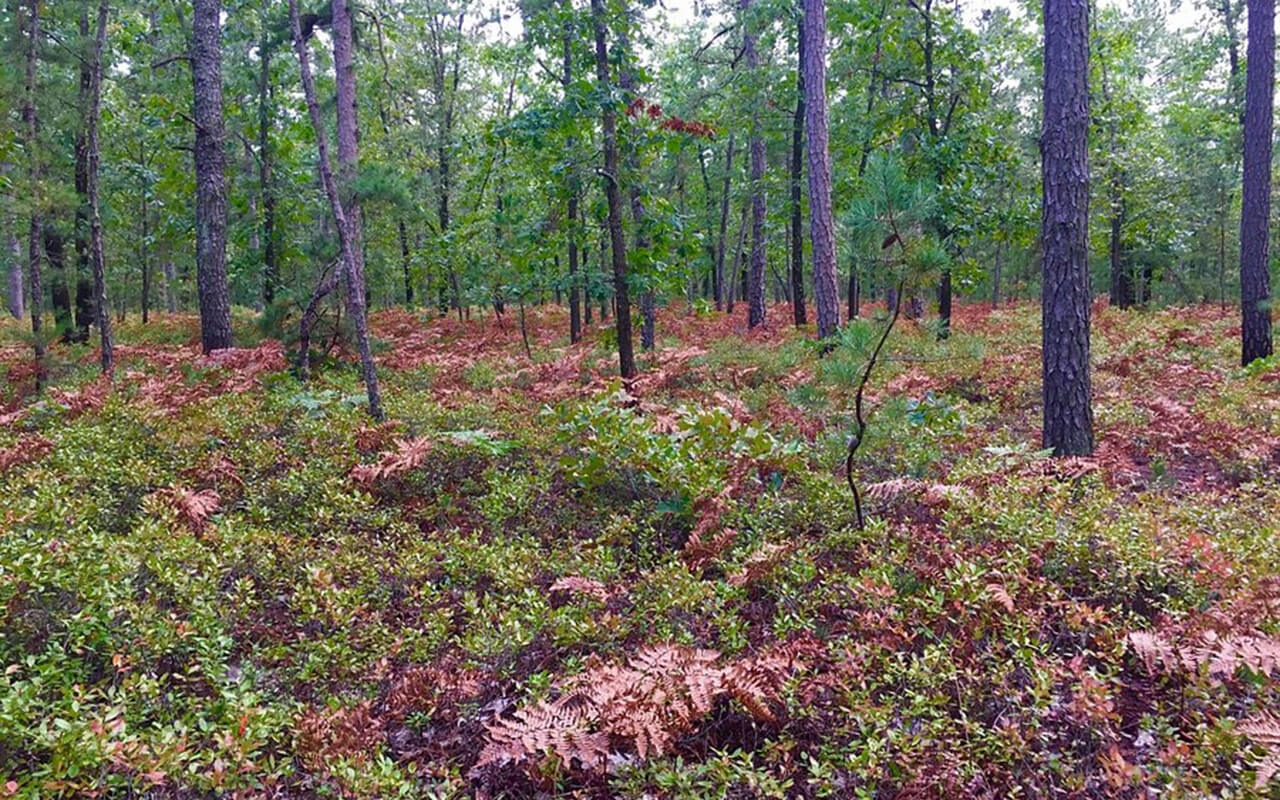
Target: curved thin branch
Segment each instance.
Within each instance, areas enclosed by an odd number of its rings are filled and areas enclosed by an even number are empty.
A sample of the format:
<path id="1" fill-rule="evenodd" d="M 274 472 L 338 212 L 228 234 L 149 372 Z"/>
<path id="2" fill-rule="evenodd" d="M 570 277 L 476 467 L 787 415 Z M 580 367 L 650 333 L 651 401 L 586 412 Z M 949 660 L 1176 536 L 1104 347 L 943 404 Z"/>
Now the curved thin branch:
<path id="1" fill-rule="evenodd" d="M 855 420 L 857 427 L 848 444 L 845 462 L 846 481 L 853 495 L 859 531 L 865 529 L 865 521 L 860 495 L 853 477 L 853 468 L 855 455 L 863 440 L 866 428 L 866 424 L 863 415 L 863 400 L 864 392 L 882 349 L 900 314 L 902 304 L 901 297 L 905 284 L 904 280 L 898 282 L 897 291 L 898 301 L 894 306 L 893 312 L 868 360 L 861 377 L 855 396 Z"/>

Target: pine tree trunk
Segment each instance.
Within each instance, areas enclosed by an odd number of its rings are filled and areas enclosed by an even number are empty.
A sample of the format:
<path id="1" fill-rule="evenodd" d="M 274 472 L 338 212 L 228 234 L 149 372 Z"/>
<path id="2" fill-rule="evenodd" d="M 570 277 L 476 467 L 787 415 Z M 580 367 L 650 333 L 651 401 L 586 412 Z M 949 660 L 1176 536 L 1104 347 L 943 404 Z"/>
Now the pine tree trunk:
<path id="1" fill-rule="evenodd" d="M 727 143 L 725 168 L 720 199 L 720 216 L 713 279 L 713 288 L 716 311 L 725 309 L 726 300 L 730 311 L 732 308 L 732 290 L 726 298 L 726 287 L 724 267 L 726 255 L 732 169 L 735 141 L 732 130 Z"/>
<path id="2" fill-rule="evenodd" d="M 27 49 L 25 63 L 24 103 L 22 113 L 29 188 L 33 199 L 28 229 L 28 273 L 35 367 L 36 392 L 43 390 L 46 379 L 45 348 L 42 326 L 43 296 L 41 261 L 41 253 L 43 242 L 43 223 L 39 184 L 42 176 L 39 155 L 39 120 L 36 102 L 37 82 L 37 64 L 39 60 L 41 35 L 39 14 L 40 0 L 28 0 L 26 12 Z"/>
<path id="3" fill-rule="evenodd" d="M 77 106 L 79 118 L 73 142 L 75 163 L 74 184 L 77 200 L 74 217 L 74 242 L 75 254 L 74 271 L 69 275 L 64 274 L 69 297 L 74 286 L 73 328 L 69 325 L 62 330 L 62 340 L 87 343 L 89 339 L 89 329 L 94 320 L 91 258 L 89 182 L 88 129 L 92 88 L 92 55 L 79 59 L 79 84 Z M 90 40 L 89 1 L 82 0 L 78 31 L 82 42 Z"/>
<path id="4" fill-rule="evenodd" d="M 766 316 L 765 292 L 766 250 L 764 229 L 767 210 L 764 188 L 764 177 L 766 165 L 766 148 L 759 121 L 759 103 L 753 103 L 749 149 L 749 172 L 752 219 L 751 248 L 747 276 L 745 296 L 748 306 L 748 328 L 754 328 L 764 323 Z M 740 9 L 744 28 L 743 43 L 743 54 L 747 69 L 753 80 L 757 80 L 760 69 L 760 60 L 757 51 L 757 36 L 749 19 L 752 0 L 740 0 Z"/>
<path id="5" fill-rule="evenodd" d="M 194 157 L 196 177 L 196 249 L 197 283 L 201 322 L 201 342 L 204 353 L 233 346 L 229 292 L 225 262 L 227 219 L 221 61 L 221 0 L 194 0 L 191 64 L 193 79 L 195 135 Z"/>
<path id="6" fill-rule="evenodd" d="M 363 276 L 357 267 L 362 263 L 356 257 L 357 228 L 346 214 L 338 187 L 329 164 L 324 122 L 316 96 L 306 43 L 302 35 L 297 8 L 297 0 L 289 0 L 291 25 L 308 110 L 315 133 L 319 171 L 336 225 L 347 290 L 347 305 L 354 329 L 361 360 L 362 375 L 367 391 L 370 416 L 379 421 L 384 418 L 376 369 L 373 361 L 368 334 Z M 344 0 L 333 0 L 334 47 L 340 37 L 351 43 L 351 18 Z M 339 59 L 337 96 L 353 99 L 348 111 L 354 113 L 354 85 L 343 86 L 344 81 L 354 83 L 354 68 L 344 69 Z M 354 134 L 353 120 L 348 132 Z M 339 100 L 340 116 L 343 103 Z"/>
<path id="7" fill-rule="evenodd" d="M 1242 365 L 1272 354 L 1270 305 L 1269 219 L 1270 215 L 1274 86 L 1274 0 L 1249 0 L 1247 7 L 1246 94 L 1243 145 L 1243 176 L 1241 226 L 1240 231 L 1241 255 Z"/>
<path id="8" fill-rule="evenodd" d="M 22 264 L 22 251 L 20 241 L 16 231 L 16 220 L 10 220 L 9 233 L 9 247 L 11 255 L 11 261 L 8 273 L 7 309 L 14 319 L 22 319 L 25 315 L 24 282 Z"/>
<path id="9" fill-rule="evenodd" d="M 90 102 L 88 112 L 86 143 L 88 160 L 87 189 L 90 219 L 91 265 L 93 284 L 93 309 L 100 336 L 100 362 L 102 373 L 111 376 L 114 372 L 114 350 L 106 291 L 104 245 L 99 193 L 100 165 L 101 155 L 99 137 L 99 124 L 101 113 L 102 62 L 109 9 L 108 0 L 100 0 L 91 66 Z"/>
<path id="10" fill-rule="evenodd" d="M 622 225 L 622 200 L 618 183 L 620 172 L 616 124 L 616 114 L 608 88 L 610 83 L 609 56 L 606 40 L 606 26 L 604 0 L 591 0 L 591 5 L 594 28 L 597 80 L 605 100 L 602 105 L 602 127 L 604 158 L 604 180 L 608 211 L 608 230 L 612 253 L 613 278 L 616 309 L 615 316 L 619 355 L 620 374 L 625 379 L 634 378 L 637 374 L 633 350 L 625 243 Z"/>
<path id="11" fill-rule="evenodd" d="M 828 145 L 825 54 L 826 17 L 824 0 L 803 0 L 805 52 L 804 70 L 810 201 L 810 233 L 812 241 L 814 296 L 817 313 L 818 339 L 824 339 L 835 334 L 839 326 L 839 303 L 836 274 L 835 233 L 831 194 L 831 160 Z"/>
<path id="12" fill-rule="evenodd" d="M 258 108 L 258 152 L 259 190 L 262 198 L 261 243 L 263 266 L 262 300 L 265 307 L 270 307 L 274 303 L 276 290 L 279 280 L 275 236 L 275 194 L 273 170 L 273 149 L 271 145 L 270 130 L 273 120 L 271 69 L 272 45 L 270 37 L 264 32 L 259 41 Z M 264 19 L 268 8 L 264 3 Z"/>
<path id="13" fill-rule="evenodd" d="M 1042 232 L 1043 278 L 1042 319 L 1043 397 L 1044 403 L 1043 442 L 1058 455 L 1089 455 L 1093 448 L 1093 421 L 1091 403 L 1089 321 L 1091 300 L 1088 267 L 1088 71 L 1089 67 L 1088 0 L 1044 0 L 1044 112 L 1042 145 Z"/>
<path id="14" fill-rule="evenodd" d="M 807 321 L 803 275 L 803 248 L 802 185 L 803 173 L 805 102 L 804 59 L 805 53 L 804 20 L 802 8 L 798 23 L 797 39 L 798 57 L 796 73 L 797 87 L 797 97 L 792 130 L 791 171 L 790 179 L 791 205 L 791 294 L 794 322 L 797 327 L 805 325 Z"/>

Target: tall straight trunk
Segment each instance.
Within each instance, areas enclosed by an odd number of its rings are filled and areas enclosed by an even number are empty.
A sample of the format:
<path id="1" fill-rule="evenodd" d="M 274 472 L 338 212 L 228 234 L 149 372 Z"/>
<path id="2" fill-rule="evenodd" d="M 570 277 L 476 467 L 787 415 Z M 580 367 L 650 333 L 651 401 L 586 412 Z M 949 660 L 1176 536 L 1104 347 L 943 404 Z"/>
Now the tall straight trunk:
<path id="1" fill-rule="evenodd" d="M 745 296 L 748 306 L 748 328 L 754 328 L 764 323 L 766 316 L 765 291 L 766 250 L 764 228 L 767 209 L 763 186 L 766 160 L 766 148 L 759 121 L 759 103 L 753 103 L 753 113 L 750 126 L 749 157 L 749 172 L 752 219 L 751 247 Z M 747 69 L 755 80 L 760 69 L 760 62 L 756 47 L 757 37 L 749 18 L 752 0 L 740 0 L 740 9 L 744 28 L 743 43 L 743 54 Z"/>
<path id="2" fill-rule="evenodd" d="M 201 342 L 204 353 L 233 346 L 229 292 L 225 260 L 227 220 L 222 86 L 221 81 L 221 0 L 194 0 L 191 64 L 194 97 L 196 197 L 195 213 L 197 282 L 201 322 Z"/>
<path id="3" fill-rule="evenodd" d="M 45 347 L 42 328 L 43 294 L 41 267 L 41 253 L 43 242 L 43 226 L 40 185 L 42 171 L 39 156 L 39 120 L 36 102 L 37 84 L 37 66 L 40 55 L 40 0 L 27 0 L 25 79 L 22 117 L 24 125 L 24 143 L 26 151 L 28 179 L 32 200 L 28 229 L 28 273 L 35 368 L 36 390 L 42 390 L 46 380 Z"/>
<path id="4" fill-rule="evenodd" d="M 177 273 L 175 262 L 170 258 L 166 258 L 161 261 L 161 269 L 165 282 L 164 295 L 165 309 L 167 313 L 172 314 L 177 313 L 178 309 Z"/>
<path id="5" fill-rule="evenodd" d="M 727 243 L 727 232 L 729 216 L 730 195 L 735 139 L 731 130 L 726 149 L 725 168 L 720 199 L 720 216 L 713 279 L 713 290 L 716 311 L 723 310 L 727 299 L 730 309 L 732 305 L 732 291 L 728 292 L 730 297 L 726 298 L 726 289 L 724 267 Z"/>
<path id="6" fill-rule="evenodd" d="M 570 342 L 577 343 L 582 339 L 582 325 L 580 308 L 579 273 L 578 218 L 580 189 L 578 183 L 576 165 L 571 160 L 568 166 L 568 196 L 567 201 L 568 295 L 570 318 Z M 575 37 L 571 13 L 567 13 L 566 20 L 563 25 L 562 48 L 562 88 L 567 100 L 573 78 L 572 72 L 573 58 L 572 47 Z M 566 142 L 566 151 L 572 160 L 576 147 L 576 140 L 570 136 Z M 565 12 L 572 12 L 571 0 L 564 0 Z"/>
<path id="7" fill-rule="evenodd" d="M 411 253 L 406 223 L 400 218 L 397 222 L 398 239 L 400 246 L 403 286 L 406 307 L 412 308 L 414 304 L 414 290 L 411 271 Z"/>
<path id="8" fill-rule="evenodd" d="M 991 301 L 993 309 L 999 307 L 1001 296 L 1001 283 L 1004 249 L 1004 241 L 997 241 L 994 257 L 992 292 L 992 297 Z"/>
<path id="9" fill-rule="evenodd" d="M 628 191 L 629 201 L 635 232 L 634 250 L 640 254 L 646 254 L 650 247 L 650 242 L 644 230 L 645 207 L 641 195 L 641 166 L 636 145 L 629 142 L 626 158 L 628 171 L 632 177 Z M 628 62 L 631 55 L 629 37 L 626 26 L 630 20 L 630 11 L 623 1 L 622 12 L 627 21 L 618 36 L 618 49 L 623 55 L 619 69 L 619 84 L 628 105 L 637 98 L 635 79 Z M 652 350 L 655 345 L 655 324 L 656 300 L 652 287 L 645 289 L 640 298 L 641 326 L 641 345 L 644 350 Z M 641 255 L 642 260 L 647 261 L 647 255 Z"/>
<path id="10" fill-rule="evenodd" d="M 825 42 L 826 21 L 824 0 L 803 0 L 803 33 L 805 52 L 804 70 L 810 201 L 810 228 L 812 244 L 814 290 L 819 340 L 834 335 L 839 326 L 839 303 L 836 276 L 835 232 L 831 193 L 831 162 L 829 150 L 826 99 Z"/>
<path id="11" fill-rule="evenodd" d="M 604 157 L 604 181 L 608 210 L 607 224 L 612 253 L 613 279 L 616 309 L 615 316 L 619 355 L 620 374 L 625 379 L 633 379 L 637 373 L 633 350 L 625 243 L 622 225 L 622 200 L 618 182 L 620 170 L 616 125 L 616 112 L 609 88 L 610 80 L 604 0 L 590 0 L 594 29 L 597 80 L 603 97 L 601 116 Z"/>
<path id="12" fill-rule="evenodd" d="M 8 244 L 11 256 L 11 261 L 7 278 L 7 308 L 11 316 L 15 319 L 22 319 L 25 314 L 24 281 L 23 277 L 21 244 L 17 234 L 16 219 L 10 219 L 9 224 Z"/>
<path id="13" fill-rule="evenodd" d="M 99 193 L 100 161 L 99 123 L 101 112 L 102 63 L 109 9 L 108 0 L 100 0 L 91 65 L 91 84 L 86 136 L 88 161 L 87 191 L 90 209 L 91 266 L 93 281 L 93 309 L 100 336 L 100 364 L 102 373 L 111 376 L 114 372 L 114 352 L 106 291 L 104 247 Z"/>
<path id="14" fill-rule="evenodd" d="M 355 188 L 359 167 L 358 151 L 359 133 L 354 56 L 354 27 L 349 0 L 332 0 L 332 44 L 335 69 L 337 164 L 337 175 L 339 194 L 349 227 L 347 232 L 354 259 L 355 276 L 359 277 L 363 286 L 364 271 L 363 226 L 361 207 Z"/>
<path id="15" fill-rule="evenodd" d="M 798 18 L 797 43 L 798 52 L 796 73 L 797 95 L 795 111 L 793 115 L 790 186 L 791 214 L 791 258 L 790 279 L 794 322 L 797 327 L 805 325 L 807 321 L 803 275 L 803 249 L 802 187 L 803 173 L 805 102 L 804 61 L 805 53 L 803 8 Z"/>
<path id="16" fill-rule="evenodd" d="M 315 133 L 319 173 L 335 220 L 347 289 L 347 306 L 355 332 L 368 399 L 370 416 L 379 421 L 384 418 L 378 381 L 368 335 L 363 275 L 359 272 L 355 244 L 356 227 L 346 214 L 338 187 L 329 164 L 327 139 L 324 122 L 316 96 L 306 43 L 302 35 L 296 0 L 289 0 L 290 21 L 307 107 Z M 335 39 L 339 39 L 338 27 L 346 27 L 345 38 L 351 42 L 351 19 L 343 0 L 333 0 Z M 354 86 L 342 87 L 344 69 L 338 68 L 339 97 L 348 92 L 354 98 Z M 347 80 L 354 81 L 354 69 L 346 71 Z"/>
<path id="17" fill-rule="evenodd" d="M 142 321 L 144 325 L 148 323 L 151 301 L 152 273 L 149 240 L 150 236 L 149 205 L 147 189 L 143 188 L 140 211 L 141 225 L 141 240 L 139 245 L 142 283 L 140 299 Z"/>
<path id="18" fill-rule="evenodd" d="M 1088 265 L 1088 210 L 1089 188 L 1088 159 L 1088 71 L 1089 67 L 1088 0 L 1044 0 L 1044 102 L 1042 146 L 1042 232 L 1043 290 L 1042 304 L 1043 442 L 1058 455 L 1089 455 L 1094 447 L 1089 354 L 1090 291 Z"/>
<path id="19" fill-rule="evenodd" d="M 735 275 L 742 275 L 743 257 L 751 205 L 750 198 L 745 198 L 742 207 L 742 211 L 730 274 Z M 732 314 L 735 304 L 735 295 L 732 284 L 727 300 L 727 311 Z"/>
<path id="20" fill-rule="evenodd" d="M 275 199 L 273 152 L 270 135 L 270 131 L 273 120 L 273 88 L 270 74 L 273 46 L 270 36 L 264 32 L 259 41 L 258 104 L 258 151 L 259 191 L 261 195 L 261 228 L 260 239 L 263 267 L 262 300 L 265 307 L 274 304 L 276 290 L 279 279 L 275 235 Z M 268 8 L 264 2 L 264 18 Z"/>
<path id="21" fill-rule="evenodd" d="M 60 332 L 64 341 L 88 342 L 90 326 L 95 318 L 91 277 L 91 264 L 89 180 L 88 129 L 92 89 L 92 54 L 79 59 L 78 123 L 73 142 L 75 162 L 74 183 L 77 201 L 74 217 L 74 237 L 75 257 L 74 268 L 70 275 L 64 274 L 69 296 L 72 286 L 74 290 L 73 327 L 67 326 Z M 90 39 L 89 0 L 82 0 L 78 31 L 82 42 L 86 42 Z"/>
<path id="22" fill-rule="evenodd" d="M 850 262 L 847 292 L 848 316 L 850 320 L 860 316 L 860 309 L 861 289 L 857 271 L 857 265 L 856 260 Z"/>
<path id="23" fill-rule="evenodd" d="M 1121 178 L 1117 175 L 1112 178 L 1110 198 L 1109 252 L 1110 280 L 1109 302 L 1113 307 L 1128 308 L 1135 304 L 1135 288 L 1132 270 L 1125 260 L 1123 246 L 1123 228 L 1125 221 L 1125 204 L 1121 189 Z"/>
<path id="24" fill-rule="evenodd" d="M 705 152 L 699 148 L 698 155 L 699 168 L 704 188 L 705 208 L 707 229 L 706 244 L 708 260 L 707 270 L 703 277 L 703 297 L 712 296 L 713 289 L 717 247 L 716 238 L 716 199 L 714 195 L 707 167 Z"/>
<path id="25" fill-rule="evenodd" d="M 1272 354 L 1270 302 L 1269 221 L 1270 214 L 1274 87 L 1274 0 L 1247 0 L 1246 92 L 1244 116 L 1240 278 L 1241 282 L 1242 342 L 1242 365 Z"/>

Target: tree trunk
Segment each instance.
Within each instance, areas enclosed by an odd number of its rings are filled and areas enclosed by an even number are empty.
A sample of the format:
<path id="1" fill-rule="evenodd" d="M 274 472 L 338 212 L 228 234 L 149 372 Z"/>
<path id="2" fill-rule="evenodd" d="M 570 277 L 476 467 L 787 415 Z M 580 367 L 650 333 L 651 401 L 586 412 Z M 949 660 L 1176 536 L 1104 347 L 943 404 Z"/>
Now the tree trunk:
<path id="1" fill-rule="evenodd" d="M 1242 364 L 1247 365 L 1256 359 L 1267 357 L 1272 353 L 1270 305 L 1269 218 L 1270 214 L 1274 86 L 1274 0 L 1249 0 L 1247 7 L 1246 91 L 1244 120 L 1242 206 L 1240 235 L 1241 257 Z"/>
<path id="2" fill-rule="evenodd" d="M 805 52 L 804 72 L 810 201 L 810 217 L 815 305 L 817 309 L 818 339 L 824 339 L 835 334 L 839 326 L 839 304 L 836 274 L 835 233 L 831 194 L 831 161 L 828 146 L 826 95 L 825 42 L 826 27 L 825 0 L 803 0 Z"/>
<path id="3" fill-rule="evenodd" d="M 625 379 L 633 379 L 637 374 L 633 350 L 625 243 L 622 226 L 622 202 L 619 185 L 619 159 L 614 102 L 608 89 L 610 83 L 609 56 L 606 40 L 606 26 L 604 0 L 591 0 L 591 5 L 594 28 L 597 80 L 605 99 L 602 103 L 602 122 L 604 161 L 604 180 L 608 211 L 608 229 L 612 253 L 613 278 L 616 308 L 615 316 L 619 355 L 620 374 Z"/>
<path id="4" fill-rule="evenodd" d="M 796 73 L 797 97 L 792 129 L 791 172 L 790 178 L 791 206 L 791 294 L 794 322 L 797 327 L 805 325 L 807 321 L 803 275 L 803 251 L 802 184 L 803 172 L 805 104 L 804 60 L 805 56 L 804 18 L 802 8 L 798 21 L 797 39 L 798 57 Z"/>
<path id="5" fill-rule="evenodd" d="M 114 376 L 114 352 L 106 291 L 104 247 L 99 193 L 100 161 L 99 124 L 101 109 L 102 62 L 109 9 L 108 0 L 100 0 L 91 66 L 91 84 L 87 126 L 87 144 L 88 164 L 87 187 L 90 217 L 91 263 L 93 282 L 93 309 L 100 336 L 100 364 L 103 375 Z"/>
<path id="6" fill-rule="evenodd" d="M 732 290 L 726 295 L 724 264 L 726 254 L 732 168 L 735 142 L 732 130 L 727 143 L 725 169 L 720 200 L 720 216 L 713 279 L 713 290 L 716 311 L 723 310 L 727 299 L 729 310 L 732 310 Z"/>
<path id="7" fill-rule="evenodd" d="M 222 88 L 221 81 L 221 0 L 194 0 L 191 64 L 193 79 L 195 135 L 194 157 L 196 177 L 196 261 L 202 349 L 205 353 L 233 346 L 229 293 L 225 261 L 227 218 Z"/>
<path id="8" fill-rule="evenodd" d="M 332 46 L 335 69 L 337 168 L 337 177 L 339 196 L 349 227 L 347 232 L 354 260 L 355 275 L 359 277 L 364 288 L 363 222 L 360 201 L 355 188 L 359 167 L 358 149 L 359 133 L 354 56 L 354 26 L 349 0 L 332 0 Z"/>
<path id="9" fill-rule="evenodd" d="M 414 303 L 414 291 L 411 270 L 411 253 L 406 224 L 403 219 L 398 219 L 397 224 L 401 258 L 403 286 L 406 307 L 412 308 Z"/>
<path id="10" fill-rule="evenodd" d="M 1043 443 L 1058 456 L 1091 454 L 1093 447 L 1093 420 L 1091 404 L 1089 321 L 1088 222 L 1089 177 L 1088 172 L 1088 0 L 1044 0 L 1044 106 L 1042 146 L 1042 241 L 1043 263 L 1042 337 L 1044 422 Z"/>
<path id="11" fill-rule="evenodd" d="M 582 339 L 582 326 L 580 306 L 579 273 L 578 218 L 580 192 L 576 167 L 572 160 L 577 144 L 575 138 L 571 136 L 566 140 L 566 151 L 570 159 L 568 166 L 567 230 L 568 268 L 568 297 L 570 317 L 570 341 L 575 344 Z M 564 96 L 567 102 L 573 78 L 572 70 L 573 62 L 572 44 L 576 38 L 572 21 L 572 0 L 563 0 L 566 17 L 562 29 L 562 69 L 561 80 Z"/>
<path id="12" fill-rule="evenodd" d="M 176 266 L 172 258 L 166 258 L 160 263 L 165 282 L 164 296 L 166 312 L 170 314 L 177 313 L 178 309 L 177 275 Z"/>
<path id="13" fill-rule="evenodd" d="M 89 160 L 87 136 L 92 90 L 92 55 L 79 59 L 78 123 L 73 142 L 75 162 L 74 180 L 77 202 L 74 217 L 74 235 L 75 259 L 73 273 L 64 276 L 69 293 L 74 286 L 74 327 L 68 326 L 62 330 L 62 340 L 87 343 L 89 339 L 89 329 L 94 320 L 91 258 L 89 192 Z M 86 42 L 90 39 L 89 1 L 82 0 L 78 31 L 82 42 Z"/>
<path id="14" fill-rule="evenodd" d="M 43 389 L 46 379 L 45 348 L 42 327 L 43 295 L 41 267 L 41 253 L 43 242 L 43 224 L 40 191 L 41 169 L 38 138 L 39 121 L 36 103 L 37 83 L 37 65 L 40 55 L 41 34 L 39 12 L 40 0 L 27 0 L 25 79 L 22 117 L 24 125 L 24 145 L 26 150 L 28 179 L 32 200 L 28 231 L 28 268 L 36 387 L 37 393 Z"/>
<path id="15" fill-rule="evenodd" d="M 347 216 L 328 159 L 328 149 L 323 118 L 316 97 L 306 43 L 302 36 L 296 0 L 289 0 L 290 14 L 295 49 L 298 57 L 305 98 L 316 138 L 319 171 L 336 224 L 347 289 L 347 304 L 354 328 L 361 360 L 362 375 L 367 391 L 370 416 L 379 421 L 384 418 L 377 375 L 371 352 L 367 326 L 363 275 L 359 272 L 355 245 L 357 233 L 356 225 Z M 340 37 L 351 43 L 351 18 L 344 0 L 333 0 L 335 45 Z M 342 86 L 345 81 L 354 81 L 354 70 L 338 67 L 338 97 L 354 98 L 354 85 Z M 348 110 L 354 112 L 354 102 Z"/>
<path id="16" fill-rule="evenodd" d="M 273 170 L 273 150 L 270 137 L 270 130 L 274 116 L 272 102 L 273 89 L 270 72 L 273 45 L 270 37 L 265 31 L 259 41 L 258 108 L 258 152 L 259 190 L 262 198 L 261 241 L 263 265 L 262 298 L 264 306 L 269 307 L 274 303 L 277 285 L 279 280 L 275 237 L 275 196 Z M 269 9 L 264 2 L 264 20 Z"/>
<path id="17" fill-rule="evenodd" d="M 141 239 L 139 247 L 139 259 L 141 263 L 141 271 L 142 283 L 140 299 L 142 321 L 144 325 L 148 323 L 151 300 L 152 273 L 149 242 L 150 234 L 148 188 L 143 188 L 140 212 L 141 222 Z"/>
<path id="18" fill-rule="evenodd" d="M 22 319 L 25 315 L 24 283 L 22 265 L 22 253 L 20 241 L 16 231 L 16 220 L 10 220 L 9 245 L 11 260 L 8 275 L 7 307 L 10 314 L 14 319 Z"/>
<path id="19" fill-rule="evenodd" d="M 847 292 L 848 312 L 849 319 L 857 318 L 860 314 L 860 283 L 858 279 L 856 260 L 850 262 L 848 288 Z"/>
<path id="20" fill-rule="evenodd" d="M 749 144 L 750 191 L 752 215 L 752 238 L 745 296 L 748 306 L 748 328 L 754 328 L 764 323 L 766 316 L 765 291 L 766 249 L 764 229 L 767 209 L 763 183 L 766 163 L 766 148 L 759 121 L 759 103 L 752 103 L 753 113 L 750 127 L 751 133 Z M 752 0 L 740 0 L 740 7 L 744 29 L 743 42 L 743 53 L 748 72 L 757 80 L 760 69 L 760 60 L 756 49 L 757 37 L 749 18 Z"/>

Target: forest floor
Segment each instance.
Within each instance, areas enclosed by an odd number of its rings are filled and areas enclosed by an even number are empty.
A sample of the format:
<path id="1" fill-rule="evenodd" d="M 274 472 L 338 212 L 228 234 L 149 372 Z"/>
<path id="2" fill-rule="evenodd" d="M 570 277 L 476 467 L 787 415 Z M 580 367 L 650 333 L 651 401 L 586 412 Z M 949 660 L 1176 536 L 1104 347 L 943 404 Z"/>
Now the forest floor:
<path id="1" fill-rule="evenodd" d="M 870 519 L 860 531 L 842 468 L 855 382 L 881 319 L 858 320 L 824 359 L 778 306 L 765 329 L 747 333 L 744 314 L 662 312 L 658 353 L 641 355 L 642 377 L 623 391 L 606 323 L 570 347 L 562 310 L 529 309 L 529 359 L 515 313 L 465 322 L 399 310 L 374 315 L 389 422 L 370 422 L 354 367 L 328 358 L 306 386 L 289 373 L 282 344 L 257 338 L 250 316 L 237 319 L 237 340 L 254 346 L 201 357 L 191 316 L 121 324 L 115 388 L 100 381 L 88 346 L 54 347 L 51 390 L 35 402 L 28 346 L 16 321 L 0 332 L 0 797 L 246 797 L 1007 798 L 1275 797 L 1280 738 L 1280 362 L 1239 369 L 1236 312 L 1207 306 L 1146 312 L 1094 309 L 1095 458 L 1052 460 L 1039 451 L 1039 309 L 960 307 L 951 339 L 939 344 L 928 325 L 902 321 L 868 390 L 870 426 L 855 467 Z"/>

